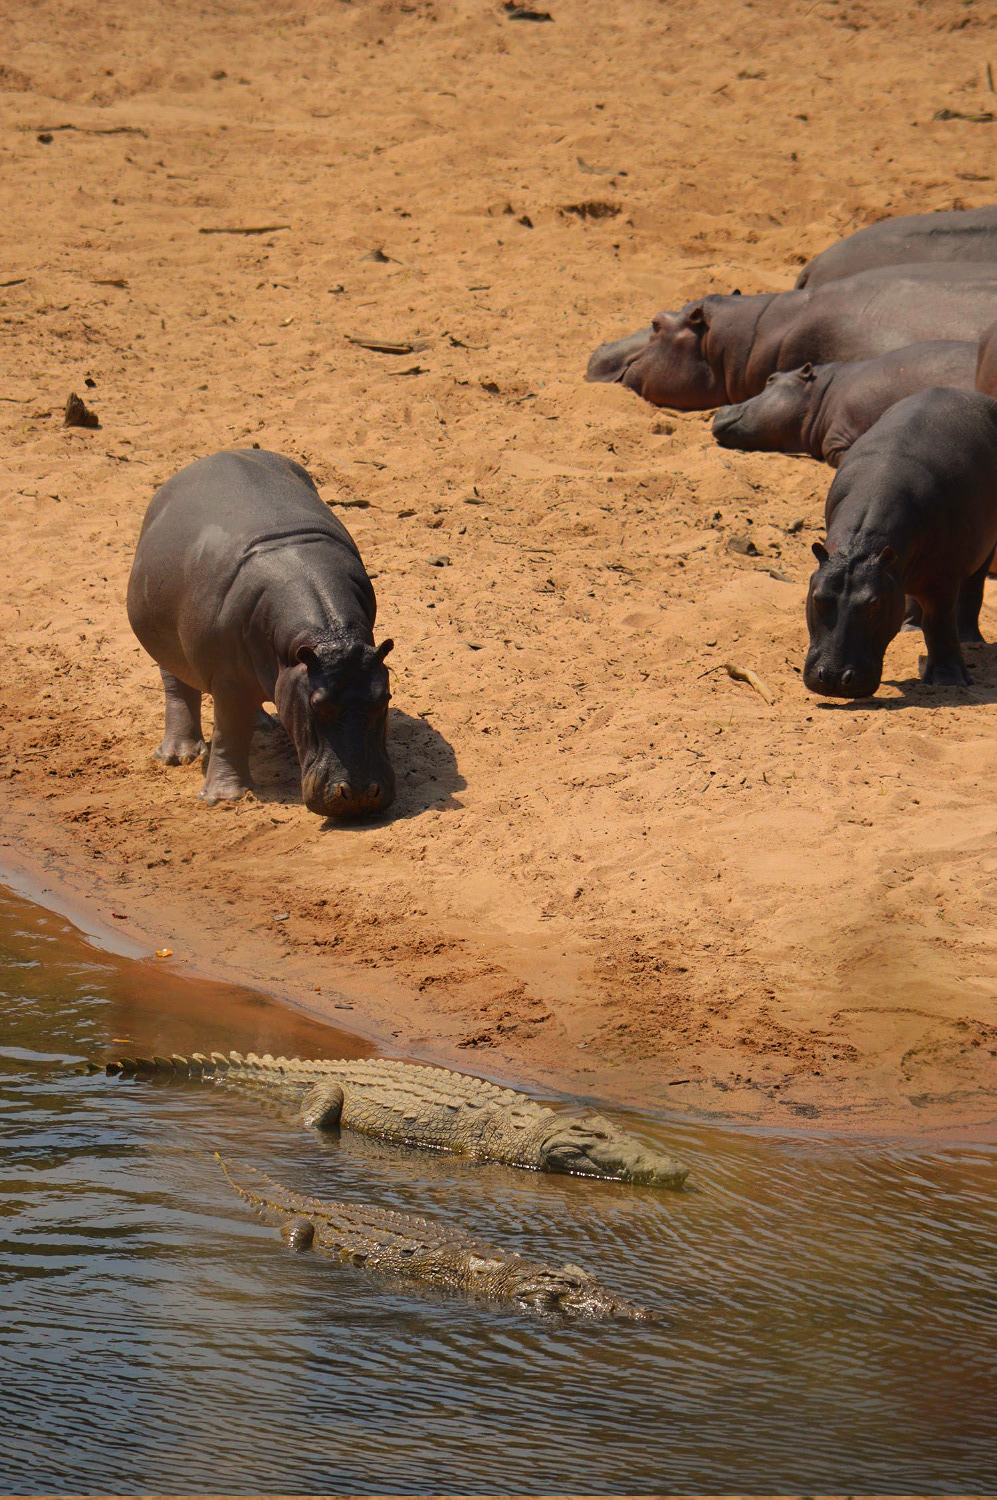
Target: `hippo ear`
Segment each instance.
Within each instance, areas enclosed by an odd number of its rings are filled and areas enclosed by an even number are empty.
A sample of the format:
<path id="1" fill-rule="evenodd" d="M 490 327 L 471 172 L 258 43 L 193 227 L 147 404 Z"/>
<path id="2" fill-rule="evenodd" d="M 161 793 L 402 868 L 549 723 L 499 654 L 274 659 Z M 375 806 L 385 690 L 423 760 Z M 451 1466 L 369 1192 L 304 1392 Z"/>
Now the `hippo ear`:
<path id="1" fill-rule="evenodd" d="M 299 648 L 296 654 L 296 660 L 310 669 L 314 668 L 318 666 L 318 658 L 314 649 L 306 645 Z"/>
<path id="2" fill-rule="evenodd" d="M 800 377 L 803 381 L 812 382 L 816 377 L 815 367 L 811 362 L 807 362 L 801 368 L 799 372 Z"/>
<path id="3" fill-rule="evenodd" d="M 819 542 L 812 543 L 812 551 L 819 564 L 822 565 L 829 560 L 829 554 L 825 546 Z"/>
<path id="4" fill-rule="evenodd" d="M 687 321 L 689 325 L 696 327 L 704 326 L 706 323 L 706 318 L 703 304 L 699 303 L 692 307 L 687 315 Z"/>
<path id="5" fill-rule="evenodd" d="M 394 643 L 392 639 L 388 638 L 381 643 L 380 647 L 377 648 L 376 655 L 377 659 L 382 663 L 387 655 L 394 647 Z"/>
<path id="6" fill-rule="evenodd" d="M 741 296 L 742 294 L 740 288 L 735 288 L 730 295 L 735 296 Z"/>

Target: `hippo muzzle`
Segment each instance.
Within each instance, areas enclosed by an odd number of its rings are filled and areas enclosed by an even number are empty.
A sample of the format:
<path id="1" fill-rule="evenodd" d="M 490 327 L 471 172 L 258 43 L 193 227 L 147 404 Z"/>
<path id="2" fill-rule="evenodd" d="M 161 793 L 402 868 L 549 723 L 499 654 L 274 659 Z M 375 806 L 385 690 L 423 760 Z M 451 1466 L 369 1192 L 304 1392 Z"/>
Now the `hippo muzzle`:
<path id="1" fill-rule="evenodd" d="M 883 657 L 876 663 L 871 660 L 842 664 L 828 648 L 828 643 L 811 644 L 806 657 L 803 675 L 805 685 L 809 691 L 825 696 L 855 699 L 874 697 L 882 681 Z"/>
<path id="2" fill-rule="evenodd" d="M 738 431 L 744 416 L 744 403 L 721 407 L 714 418 L 712 425 L 713 436 L 720 446 L 731 449 L 750 449 L 753 445 L 753 435 Z"/>

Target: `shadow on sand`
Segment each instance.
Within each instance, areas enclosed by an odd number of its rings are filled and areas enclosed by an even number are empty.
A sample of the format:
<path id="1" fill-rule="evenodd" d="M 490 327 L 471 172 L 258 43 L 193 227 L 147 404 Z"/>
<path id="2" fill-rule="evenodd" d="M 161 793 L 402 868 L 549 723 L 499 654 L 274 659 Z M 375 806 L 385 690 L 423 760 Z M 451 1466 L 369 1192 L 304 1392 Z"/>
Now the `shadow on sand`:
<path id="1" fill-rule="evenodd" d="M 940 687 L 926 684 L 918 678 L 910 678 L 902 681 L 883 677 L 884 685 L 896 688 L 902 696 L 898 698 L 870 698 L 853 700 L 815 699 L 816 705 L 824 712 L 882 711 L 891 712 L 915 708 L 946 707 L 964 707 L 974 704 L 997 704 L 997 643 L 987 644 L 964 644 L 962 650 L 971 681 L 968 687 Z M 922 655 L 919 661 L 919 670 L 923 669 L 925 659 Z"/>

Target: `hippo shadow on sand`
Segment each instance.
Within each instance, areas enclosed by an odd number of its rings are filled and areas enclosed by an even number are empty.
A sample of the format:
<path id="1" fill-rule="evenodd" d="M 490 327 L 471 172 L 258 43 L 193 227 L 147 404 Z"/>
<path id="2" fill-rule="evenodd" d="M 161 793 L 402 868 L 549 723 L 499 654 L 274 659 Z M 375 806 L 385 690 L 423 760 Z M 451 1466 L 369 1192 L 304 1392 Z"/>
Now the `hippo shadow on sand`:
<path id="1" fill-rule="evenodd" d="M 962 652 L 971 680 L 970 686 L 946 686 L 925 684 L 919 677 L 897 678 L 884 673 L 881 685 L 895 689 L 902 695 L 898 698 L 877 696 L 863 699 L 825 698 L 815 700 L 818 708 L 823 712 L 866 710 L 897 711 L 918 708 L 971 706 L 997 703 L 997 641 L 990 643 L 962 643 Z M 923 667 L 925 658 L 922 654 L 918 667 Z"/>
<path id="2" fill-rule="evenodd" d="M 450 742 L 424 718 L 389 709 L 388 752 L 397 777 L 395 801 L 381 814 L 349 821 L 349 826 L 383 826 L 396 820 L 416 817 L 433 807 L 460 807 L 453 795 L 467 786 L 458 769 L 456 755 Z M 301 771 L 294 745 L 279 720 L 269 713 L 258 718 L 250 754 L 250 767 L 257 801 L 302 806 Z M 325 818 L 320 825 L 325 830 L 340 824 Z"/>

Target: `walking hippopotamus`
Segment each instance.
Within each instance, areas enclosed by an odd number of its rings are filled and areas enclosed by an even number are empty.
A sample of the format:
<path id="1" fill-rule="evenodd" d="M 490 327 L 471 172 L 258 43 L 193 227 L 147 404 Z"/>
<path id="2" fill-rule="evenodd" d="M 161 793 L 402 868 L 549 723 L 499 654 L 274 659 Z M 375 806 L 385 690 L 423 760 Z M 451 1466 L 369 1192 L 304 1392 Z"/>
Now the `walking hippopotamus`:
<path id="1" fill-rule="evenodd" d="M 977 209 L 946 211 L 886 219 L 865 228 L 833 244 L 803 267 L 796 281 L 796 288 L 813 288 L 875 267 L 905 265 L 913 263 L 997 262 L 997 205 Z"/>
<path id="2" fill-rule="evenodd" d="M 985 330 L 980 339 L 978 347 L 975 386 L 977 390 L 991 396 L 997 397 L 997 322 L 994 322 Z"/>
<path id="3" fill-rule="evenodd" d="M 924 265 L 879 268 L 816 288 L 758 295 L 710 295 L 686 304 L 678 313 L 658 313 L 650 329 L 596 349 L 589 362 L 587 379 L 622 383 L 654 405 L 694 411 L 741 402 L 759 393 L 772 373 L 832 361 L 865 360 L 917 342 L 941 338 L 975 341 L 992 318 L 997 299 L 997 262 L 993 265 Z"/>
<path id="4" fill-rule="evenodd" d="M 395 780 L 386 749 L 389 679 L 384 660 L 393 642 L 374 647 L 375 595 L 354 541 L 323 503 L 309 474 L 299 464 L 271 452 L 247 449 L 219 453 L 189 465 L 157 490 L 146 513 L 128 586 L 127 615 L 140 643 L 160 666 L 166 699 L 166 729 L 155 757 L 170 765 L 201 759 L 207 752 L 201 729 L 201 694 L 213 695 L 214 728 L 201 796 L 208 804 L 239 799 L 250 789 L 248 755 L 257 710 L 271 700 L 299 755 L 304 803 L 312 812 L 335 819 L 379 811 L 392 802 Z"/>
<path id="5" fill-rule="evenodd" d="M 906 593 L 920 603 L 927 656 L 924 681 L 937 684 L 969 684 L 959 639 L 980 639 L 978 619 L 989 562 L 997 544 L 997 401 L 974 391 L 935 387 L 897 402 L 844 455 L 826 501 L 827 545 L 813 544 L 818 567 L 810 579 L 806 610 L 810 641 L 804 669 L 804 684 L 815 693 L 848 698 L 871 697 L 880 684 L 886 647 L 902 626 Z"/>
<path id="6" fill-rule="evenodd" d="M 844 454 L 897 400 L 935 385 L 973 390 L 977 371 L 977 344 L 965 341 L 932 341 L 907 346 L 870 360 L 843 363 L 807 364 L 796 370 L 772 374 L 759 394 L 740 404 L 722 407 L 715 416 L 712 431 L 719 445 L 731 449 L 807 454 L 836 468 Z"/>

